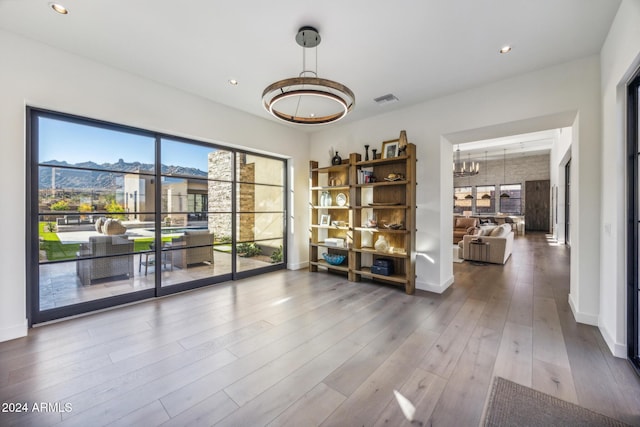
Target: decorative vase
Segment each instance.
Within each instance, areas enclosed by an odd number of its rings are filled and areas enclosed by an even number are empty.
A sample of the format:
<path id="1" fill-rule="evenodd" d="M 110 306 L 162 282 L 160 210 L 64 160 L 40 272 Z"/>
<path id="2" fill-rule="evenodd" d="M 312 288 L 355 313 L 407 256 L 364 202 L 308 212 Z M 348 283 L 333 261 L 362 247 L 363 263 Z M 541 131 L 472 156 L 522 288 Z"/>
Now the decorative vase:
<path id="1" fill-rule="evenodd" d="M 389 246 L 389 244 L 385 237 L 381 235 L 379 235 L 379 236 L 375 243 L 374 247 L 377 252 L 388 252 Z"/>
<path id="2" fill-rule="evenodd" d="M 369 161 L 369 145 L 365 145 L 365 161 Z"/>
<path id="3" fill-rule="evenodd" d="M 325 202 L 326 192 L 322 192 L 320 195 L 319 206 L 323 207 L 324 205 L 325 207 Z"/>
<path id="4" fill-rule="evenodd" d="M 333 158 L 332 159 L 332 165 L 339 165 L 342 163 L 342 159 L 339 155 L 337 150 Z"/>
<path id="5" fill-rule="evenodd" d="M 377 153 L 377 149 L 372 149 L 372 156 L 374 161 L 377 157 L 375 156 L 377 156 L 376 151 Z"/>
<path id="6" fill-rule="evenodd" d="M 325 204 L 324 206 L 328 207 L 332 206 L 332 197 L 330 193 L 329 192 L 325 192 L 325 197 L 324 202 L 325 200 Z"/>

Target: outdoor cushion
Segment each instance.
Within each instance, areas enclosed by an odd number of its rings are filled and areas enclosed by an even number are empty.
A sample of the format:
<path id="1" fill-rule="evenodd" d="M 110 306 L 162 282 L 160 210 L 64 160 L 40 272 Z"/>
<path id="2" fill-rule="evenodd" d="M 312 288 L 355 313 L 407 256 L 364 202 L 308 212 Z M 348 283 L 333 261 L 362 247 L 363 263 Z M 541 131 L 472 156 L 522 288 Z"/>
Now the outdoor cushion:
<path id="1" fill-rule="evenodd" d="M 107 219 L 102 227 L 103 233 L 106 235 L 118 235 L 126 233 L 126 227 L 120 223 L 120 221 L 116 219 Z"/>
<path id="2" fill-rule="evenodd" d="M 103 226 L 107 218 L 101 217 L 95 221 L 95 228 L 98 233 L 103 233 Z"/>

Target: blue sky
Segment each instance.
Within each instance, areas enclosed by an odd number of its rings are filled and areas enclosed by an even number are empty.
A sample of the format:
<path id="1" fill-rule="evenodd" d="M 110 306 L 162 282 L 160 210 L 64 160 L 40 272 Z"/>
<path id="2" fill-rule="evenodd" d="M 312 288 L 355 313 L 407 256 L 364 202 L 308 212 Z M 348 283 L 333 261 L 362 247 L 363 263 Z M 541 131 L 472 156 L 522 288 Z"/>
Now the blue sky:
<path id="1" fill-rule="evenodd" d="M 154 138 L 74 123 L 41 117 L 39 121 L 40 142 L 39 149 L 39 162 L 45 162 L 53 160 L 64 161 L 73 164 L 92 161 L 98 164 L 109 163 L 116 163 L 120 158 L 127 162 L 154 163 Z M 195 168 L 207 171 L 207 154 L 216 149 L 201 146 L 181 143 L 175 141 L 165 140 L 162 145 L 163 155 L 162 163 L 166 165 L 176 165 Z"/>

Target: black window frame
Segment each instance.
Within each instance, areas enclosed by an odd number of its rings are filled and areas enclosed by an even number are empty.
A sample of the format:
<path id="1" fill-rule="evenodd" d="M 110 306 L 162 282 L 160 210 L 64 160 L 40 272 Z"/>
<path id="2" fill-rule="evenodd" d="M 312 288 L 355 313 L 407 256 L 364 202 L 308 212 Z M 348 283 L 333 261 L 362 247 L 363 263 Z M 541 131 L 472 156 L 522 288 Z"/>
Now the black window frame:
<path id="1" fill-rule="evenodd" d="M 26 262 L 26 297 L 28 326 L 44 322 L 112 307 L 146 299 L 158 297 L 196 288 L 257 275 L 286 268 L 287 262 L 288 211 L 289 203 L 289 181 L 287 171 L 287 159 L 224 145 L 180 137 L 168 134 L 51 110 L 26 105 L 26 188 L 25 209 L 27 217 L 25 234 L 27 242 L 25 252 Z M 232 178 L 232 200 L 235 200 L 235 170 L 236 156 L 241 153 L 272 159 L 283 162 L 283 201 L 282 212 L 284 220 L 282 237 L 283 253 L 282 262 L 251 270 L 237 272 L 235 266 L 236 253 L 235 248 L 235 225 L 236 207 L 232 202 L 232 233 L 233 237 L 232 250 L 232 259 L 233 267 L 231 273 L 192 281 L 169 287 L 160 287 L 160 278 L 158 274 L 155 288 L 147 289 L 45 310 L 40 310 L 39 294 L 40 290 L 39 274 L 38 220 L 39 216 L 38 199 L 39 156 L 38 149 L 38 120 L 40 116 L 90 126 L 147 136 L 155 137 L 155 175 L 159 183 L 162 174 L 160 150 L 162 138 L 215 148 L 231 152 L 233 165 Z M 155 197 L 156 227 L 156 239 L 160 239 L 161 192 L 162 186 L 157 184 Z M 156 256 L 162 256 L 158 246 Z"/>
<path id="2" fill-rule="evenodd" d="M 516 185 L 520 187 L 520 197 L 516 198 L 512 197 L 509 197 L 508 200 L 519 200 L 519 208 L 518 212 L 508 211 L 503 210 L 502 202 L 505 198 L 498 196 L 499 200 L 499 212 L 502 214 L 507 214 L 519 216 L 522 215 L 522 195 L 523 187 L 522 183 L 504 183 L 499 185 L 499 195 L 503 194 L 506 191 L 502 189 L 505 186 L 514 186 Z M 508 191 L 510 190 L 505 190 Z"/>
<path id="3" fill-rule="evenodd" d="M 638 181 L 639 176 L 640 136 L 640 69 L 637 69 L 627 86 L 627 191 L 628 195 L 627 216 L 627 343 L 628 359 L 636 372 L 640 375 L 640 295 L 639 266 L 638 266 L 640 239 L 638 235 L 639 229 L 640 214 L 639 197 L 640 185 Z"/>

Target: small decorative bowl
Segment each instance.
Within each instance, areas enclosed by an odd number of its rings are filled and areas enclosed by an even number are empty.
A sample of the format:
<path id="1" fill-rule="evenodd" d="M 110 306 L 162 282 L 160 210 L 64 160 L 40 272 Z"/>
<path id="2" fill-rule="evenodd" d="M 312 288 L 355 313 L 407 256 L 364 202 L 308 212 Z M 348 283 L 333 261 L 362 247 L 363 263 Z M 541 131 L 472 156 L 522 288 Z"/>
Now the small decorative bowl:
<path id="1" fill-rule="evenodd" d="M 332 265 L 339 265 L 343 263 L 346 257 L 345 255 L 323 253 L 322 255 L 327 262 Z"/>

